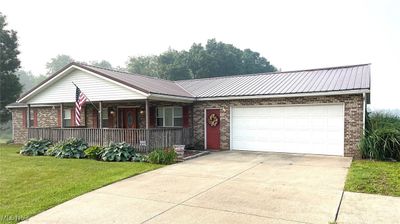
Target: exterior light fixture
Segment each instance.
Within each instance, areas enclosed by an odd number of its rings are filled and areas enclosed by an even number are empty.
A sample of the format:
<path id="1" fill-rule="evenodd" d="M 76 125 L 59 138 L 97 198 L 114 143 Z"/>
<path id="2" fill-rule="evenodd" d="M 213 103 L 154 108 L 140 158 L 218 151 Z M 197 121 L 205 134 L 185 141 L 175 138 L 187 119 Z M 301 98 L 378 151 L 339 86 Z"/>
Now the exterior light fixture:
<path id="1" fill-rule="evenodd" d="M 115 112 L 113 108 L 111 108 L 109 114 L 110 112 L 110 115 L 114 116 Z"/>

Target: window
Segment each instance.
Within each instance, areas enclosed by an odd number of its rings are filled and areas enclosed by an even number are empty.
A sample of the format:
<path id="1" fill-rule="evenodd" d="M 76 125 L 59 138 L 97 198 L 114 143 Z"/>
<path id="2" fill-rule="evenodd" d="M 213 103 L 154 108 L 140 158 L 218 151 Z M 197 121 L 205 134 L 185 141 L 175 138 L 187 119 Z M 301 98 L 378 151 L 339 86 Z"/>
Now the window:
<path id="1" fill-rule="evenodd" d="M 182 107 L 174 107 L 174 126 L 181 126 L 183 125 L 182 112 Z"/>
<path id="2" fill-rule="evenodd" d="M 63 112 L 63 127 L 66 127 L 71 126 L 71 109 L 64 109 Z"/>
<path id="3" fill-rule="evenodd" d="M 157 110 L 157 115 L 156 122 L 158 127 L 165 127 L 182 126 L 183 121 L 182 116 L 182 107 L 158 107 Z"/>
<path id="4" fill-rule="evenodd" d="M 34 111 L 31 107 L 30 112 L 29 119 L 29 123 L 30 127 L 34 127 Z"/>
<path id="5" fill-rule="evenodd" d="M 109 112 L 108 108 L 102 108 L 102 126 L 104 127 L 108 127 L 108 110 Z"/>
<path id="6" fill-rule="evenodd" d="M 162 126 L 160 127 L 164 126 L 163 119 L 164 121 L 164 111 L 163 109 L 165 108 L 159 107 L 157 109 L 157 120 L 156 122 L 157 126 Z"/>

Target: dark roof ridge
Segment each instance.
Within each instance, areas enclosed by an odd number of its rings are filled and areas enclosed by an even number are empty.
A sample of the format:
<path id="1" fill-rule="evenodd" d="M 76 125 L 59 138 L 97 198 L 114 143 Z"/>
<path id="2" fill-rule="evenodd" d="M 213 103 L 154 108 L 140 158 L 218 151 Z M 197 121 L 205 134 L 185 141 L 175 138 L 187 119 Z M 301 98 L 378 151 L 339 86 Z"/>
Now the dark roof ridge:
<path id="1" fill-rule="evenodd" d="M 205 80 L 219 79 L 226 78 L 244 77 L 247 76 L 266 75 L 281 74 L 285 73 L 304 72 L 314 71 L 323 70 L 339 69 L 344 68 L 349 68 L 361 66 L 371 65 L 371 63 L 365 63 L 361 64 L 349 65 L 342 66 L 326 67 L 309 69 L 295 70 L 284 71 L 268 72 L 257 73 L 247 74 L 229 75 L 212 77 L 204 78 L 189 79 L 181 80 L 177 80 L 173 82 L 176 82 L 186 81 Z"/>

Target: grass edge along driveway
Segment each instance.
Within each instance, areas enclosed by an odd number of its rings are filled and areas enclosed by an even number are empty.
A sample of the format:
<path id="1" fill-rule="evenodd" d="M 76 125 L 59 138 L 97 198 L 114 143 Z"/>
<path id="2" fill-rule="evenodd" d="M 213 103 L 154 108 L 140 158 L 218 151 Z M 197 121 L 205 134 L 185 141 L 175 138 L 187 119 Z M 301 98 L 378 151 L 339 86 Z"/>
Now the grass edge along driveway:
<path id="1" fill-rule="evenodd" d="M 119 180 L 162 167 L 162 165 L 158 165 L 146 163 L 126 162 L 106 162 L 84 159 L 58 159 L 53 157 L 43 156 L 32 157 L 19 155 L 18 152 L 21 146 L 0 144 L 0 223 L 16 223 L 73 198 Z"/>
<path id="2" fill-rule="evenodd" d="M 400 196 L 400 162 L 387 162 L 368 160 L 354 160 L 349 170 L 345 186 L 345 191 L 364 193 L 377 194 L 391 196 Z"/>

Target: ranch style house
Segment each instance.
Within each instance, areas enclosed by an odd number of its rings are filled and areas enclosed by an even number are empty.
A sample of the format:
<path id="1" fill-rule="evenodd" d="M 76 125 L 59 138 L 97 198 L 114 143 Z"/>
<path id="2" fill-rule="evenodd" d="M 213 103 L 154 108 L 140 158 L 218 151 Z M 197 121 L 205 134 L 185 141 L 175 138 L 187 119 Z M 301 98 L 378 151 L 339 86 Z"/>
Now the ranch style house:
<path id="1" fill-rule="evenodd" d="M 210 78 L 172 81 L 72 62 L 20 97 L 17 102 L 6 106 L 12 113 L 13 138 L 15 143 L 23 143 L 30 138 L 42 138 L 58 141 L 73 137 L 83 138 L 91 145 L 105 145 L 112 141 L 129 143 L 139 150 L 148 151 L 156 148 L 182 144 L 210 150 L 245 150 L 347 156 L 359 156 L 357 146 L 362 136 L 365 123 L 366 108 L 370 101 L 370 64 L 365 64 L 294 71 L 239 75 Z M 75 125 L 75 89 L 75 83 L 90 101 L 85 103 L 80 113 L 81 125 Z"/>

